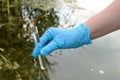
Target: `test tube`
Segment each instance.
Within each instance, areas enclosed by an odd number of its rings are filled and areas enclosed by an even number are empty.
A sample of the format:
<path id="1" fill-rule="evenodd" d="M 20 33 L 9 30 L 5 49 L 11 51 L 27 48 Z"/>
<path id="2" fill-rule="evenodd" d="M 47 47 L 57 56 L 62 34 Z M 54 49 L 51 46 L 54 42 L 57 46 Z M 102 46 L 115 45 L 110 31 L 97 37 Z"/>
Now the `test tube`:
<path id="1" fill-rule="evenodd" d="M 36 46 L 37 42 L 40 42 L 39 37 L 39 35 L 38 30 L 36 26 L 32 27 L 32 35 Z M 42 57 L 39 53 L 38 58 L 40 66 L 41 69 L 44 70 L 46 69 L 44 65 L 43 64 Z"/>

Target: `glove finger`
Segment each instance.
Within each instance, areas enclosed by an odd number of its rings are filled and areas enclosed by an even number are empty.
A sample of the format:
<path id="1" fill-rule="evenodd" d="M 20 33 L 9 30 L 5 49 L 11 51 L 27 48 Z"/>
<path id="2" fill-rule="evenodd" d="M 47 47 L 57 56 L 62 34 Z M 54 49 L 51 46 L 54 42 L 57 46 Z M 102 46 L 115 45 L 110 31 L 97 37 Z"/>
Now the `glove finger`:
<path id="1" fill-rule="evenodd" d="M 51 39 L 50 40 L 51 37 L 50 30 L 48 30 L 41 36 L 40 41 L 41 45 L 44 46 L 48 43 L 49 43 Z"/>
<path id="2" fill-rule="evenodd" d="M 35 47 L 32 53 L 32 56 L 36 58 L 39 54 L 41 48 L 41 44 L 39 42 Z"/>
<path id="3" fill-rule="evenodd" d="M 44 47 L 40 50 L 40 54 L 44 56 L 48 55 L 49 54 L 55 50 L 58 49 L 58 45 L 57 44 L 54 40 L 49 43 Z"/>

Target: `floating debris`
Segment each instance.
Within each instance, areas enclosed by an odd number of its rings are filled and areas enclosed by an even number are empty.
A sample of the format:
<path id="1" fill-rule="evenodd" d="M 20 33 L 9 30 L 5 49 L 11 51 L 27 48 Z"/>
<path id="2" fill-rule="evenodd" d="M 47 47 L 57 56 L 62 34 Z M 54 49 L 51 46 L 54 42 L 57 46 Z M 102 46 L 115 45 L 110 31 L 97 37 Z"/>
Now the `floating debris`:
<path id="1" fill-rule="evenodd" d="M 104 71 L 102 70 L 99 71 L 100 74 L 104 74 Z"/>
<path id="2" fill-rule="evenodd" d="M 94 71 L 94 69 L 90 69 L 90 71 Z"/>

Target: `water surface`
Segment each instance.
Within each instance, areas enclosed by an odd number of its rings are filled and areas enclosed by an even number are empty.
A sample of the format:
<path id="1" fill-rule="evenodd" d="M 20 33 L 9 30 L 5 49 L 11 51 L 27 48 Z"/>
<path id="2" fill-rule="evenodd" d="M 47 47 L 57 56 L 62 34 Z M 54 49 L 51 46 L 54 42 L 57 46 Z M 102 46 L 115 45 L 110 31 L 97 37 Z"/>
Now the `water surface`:
<path id="1" fill-rule="evenodd" d="M 98 39 L 94 40 L 92 44 L 87 46 L 75 49 L 62 50 L 62 55 L 54 59 L 58 62 L 58 64 L 56 67 L 55 65 L 55 73 L 50 75 L 51 79 L 52 80 L 120 80 L 120 36 L 120 31 L 115 31 L 117 32 L 114 32 Z M 109 5 L 112 1 L 113 0 L 80 0 L 79 5 L 86 8 L 86 11 L 83 11 L 83 13 L 80 13 L 76 16 L 80 15 L 80 22 L 83 22 L 87 20 L 91 17 L 99 12 Z M 87 13 L 88 11 L 88 15 Z"/>

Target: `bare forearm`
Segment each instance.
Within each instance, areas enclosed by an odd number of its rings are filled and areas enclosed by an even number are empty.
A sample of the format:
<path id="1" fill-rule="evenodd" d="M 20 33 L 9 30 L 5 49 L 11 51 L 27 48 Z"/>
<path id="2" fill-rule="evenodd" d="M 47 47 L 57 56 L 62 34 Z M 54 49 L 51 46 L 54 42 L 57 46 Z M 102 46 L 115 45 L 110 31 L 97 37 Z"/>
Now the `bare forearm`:
<path id="1" fill-rule="evenodd" d="M 109 33 L 114 31 L 120 29 L 120 0 L 117 0 L 115 1 L 105 9 L 101 12 L 96 15 L 90 19 L 85 23 L 89 28 L 91 31 L 91 39 L 94 39 L 102 36 Z"/>

